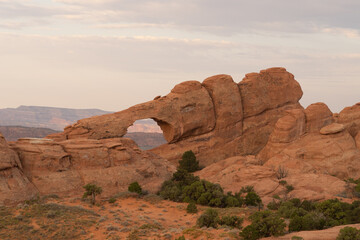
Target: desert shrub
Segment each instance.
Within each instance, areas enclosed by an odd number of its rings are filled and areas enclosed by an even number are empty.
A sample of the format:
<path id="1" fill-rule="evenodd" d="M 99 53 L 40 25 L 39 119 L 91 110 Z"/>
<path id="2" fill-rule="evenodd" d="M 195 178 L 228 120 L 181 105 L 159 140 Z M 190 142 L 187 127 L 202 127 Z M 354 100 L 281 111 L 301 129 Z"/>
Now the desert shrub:
<path id="1" fill-rule="evenodd" d="M 116 198 L 112 197 L 107 201 L 110 203 L 115 203 L 116 202 Z"/>
<path id="2" fill-rule="evenodd" d="M 238 200 L 236 197 L 230 195 L 226 196 L 225 201 L 226 208 L 227 207 L 238 207 L 242 206 L 240 204 L 239 198 Z"/>
<path id="3" fill-rule="evenodd" d="M 293 202 L 289 201 L 287 201 L 281 203 L 279 209 L 278 207 L 278 212 L 280 215 L 281 216 L 285 218 L 292 218 L 296 216 L 303 216 L 307 214 L 307 211 L 299 207 L 296 207 Z"/>
<path id="4" fill-rule="evenodd" d="M 286 188 L 286 192 L 288 193 L 294 190 L 294 187 L 291 185 L 287 185 L 285 186 Z"/>
<path id="5" fill-rule="evenodd" d="M 246 196 L 245 197 L 245 204 L 249 206 L 257 206 L 262 203 L 262 201 L 260 197 L 254 192 L 248 192 Z"/>
<path id="6" fill-rule="evenodd" d="M 304 240 L 304 238 L 299 236 L 292 236 L 291 240 Z"/>
<path id="7" fill-rule="evenodd" d="M 279 184 L 284 185 L 288 184 L 287 183 L 287 182 L 288 181 L 283 180 L 279 181 Z"/>
<path id="8" fill-rule="evenodd" d="M 179 236 L 181 237 L 174 239 L 177 240 L 186 240 L 184 236 Z"/>
<path id="9" fill-rule="evenodd" d="M 266 211 L 261 211 L 257 212 L 250 216 L 251 224 L 244 228 L 240 235 L 242 237 L 246 240 L 258 239 L 264 237 L 279 236 L 284 234 L 286 225 L 284 220 L 278 215 L 274 213 L 269 210 L 264 210 Z"/>
<path id="10" fill-rule="evenodd" d="M 138 182 L 132 182 L 128 187 L 128 191 L 130 192 L 134 192 L 140 194 L 142 194 L 142 189 Z"/>
<path id="11" fill-rule="evenodd" d="M 303 200 L 300 206 L 302 208 L 307 211 L 311 211 L 315 209 L 315 206 L 313 202 L 308 200 Z"/>
<path id="12" fill-rule="evenodd" d="M 250 185 L 248 185 L 246 186 L 241 188 L 240 193 L 244 193 L 255 192 L 254 187 Z"/>
<path id="13" fill-rule="evenodd" d="M 82 187 L 85 189 L 85 193 L 83 195 L 83 199 L 87 198 L 87 197 L 91 196 L 91 202 L 94 206 L 95 202 L 96 195 L 98 195 L 102 193 L 102 188 L 93 184 L 88 184 Z"/>
<path id="14" fill-rule="evenodd" d="M 172 179 L 163 183 L 158 194 L 165 199 L 180 202 L 193 202 L 202 205 L 214 207 L 241 207 L 245 202 L 247 205 L 260 206 L 261 204 L 261 199 L 254 191 L 252 186 L 243 187 L 240 192 L 233 194 L 229 191 L 226 196 L 220 184 L 215 184 L 205 180 L 201 180 L 197 177 L 183 169 L 178 169 L 173 175 Z M 244 199 L 245 192 L 247 194 Z"/>
<path id="15" fill-rule="evenodd" d="M 288 173 L 288 171 L 285 167 L 280 165 L 277 170 L 276 173 L 277 178 L 280 179 L 287 177 Z"/>
<path id="16" fill-rule="evenodd" d="M 281 202 L 276 202 L 274 199 L 273 201 L 268 203 L 267 208 L 271 210 L 278 210 L 278 209 L 280 206 Z"/>
<path id="17" fill-rule="evenodd" d="M 217 228 L 218 223 L 219 221 L 218 212 L 214 209 L 208 208 L 197 220 L 197 225 L 200 227 L 210 227 Z"/>
<path id="18" fill-rule="evenodd" d="M 316 213 L 312 212 L 314 213 L 309 213 L 304 216 L 297 216 L 297 215 L 290 219 L 289 228 L 289 232 L 299 231 L 314 230 L 319 230 L 323 229 L 326 221 L 324 217 L 320 214 Z"/>
<path id="19" fill-rule="evenodd" d="M 357 228 L 349 227 L 343 227 L 345 228 L 341 229 L 336 239 L 337 240 L 360 240 L 360 230 L 355 229 Z"/>
<path id="20" fill-rule="evenodd" d="M 188 204 L 187 209 L 186 208 L 187 213 L 197 213 L 198 211 L 198 210 L 195 203 L 192 202 Z"/>
<path id="21" fill-rule="evenodd" d="M 181 188 L 176 182 L 170 181 L 166 181 L 162 183 L 161 190 L 160 189 L 159 195 L 165 199 L 168 199 L 174 201 L 180 201 L 181 197 L 180 199 L 182 193 Z"/>
<path id="22" fill-rule="evenodd" d="M 227 216 L 223 216 L 219 221 L 219 224 L 222 225 L 229 226 L 229 227 L 241 229 L 242 225 L 244 219 L 240 217 L 236 216 L 232 216 L 226 215 Z"/>
<path id="23" fill-rule="evenodd" d="M 182 156 L 182 160 L 179 161 L 179 167 L 177 168 L 185 170 L 189 172 L 194 172 L 198 170 L 199 170 L 199 163 L 196 159 L 196 157 L 194 153 L 190 150 L 191 151 L 186 151 Z"/>

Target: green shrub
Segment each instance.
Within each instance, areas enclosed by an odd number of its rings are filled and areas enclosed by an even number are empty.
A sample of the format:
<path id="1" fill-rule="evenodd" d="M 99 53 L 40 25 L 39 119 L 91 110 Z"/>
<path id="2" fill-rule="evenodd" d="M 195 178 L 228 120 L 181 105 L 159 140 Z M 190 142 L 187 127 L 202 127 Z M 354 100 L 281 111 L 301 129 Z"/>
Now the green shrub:
<path id="1" fill-rule="evenodd" d="M 208 208 L 197 220 L 197 225 L 200 227 L 204 227 L 204 226 L 209 228 L 210 227 L 217 228 L 218 223 L 219 221 L 218 212 L 214 209 Z"/>
<path id="2" fill-rule="evenodd" d="M 299 236 L 292 236 L 291 240 L 304 240 L 304 238 Z"/>
<path id="3" fill-rule="evenodd" d="M 198 211 L 197 207 L 195 203 L 192 202 L 188 204 L 187 209 L 186 208 L 187 213 L 197 213 Z"/>
<path id="4" fill-rule="evenodd" d="M 179 236 L 181 237 L 174 239 L 177 240 L 186 240 L 184 236 Z"/>
<path id="5" fill-rule="evenodd" d="M 116 202 L 116 198 L 112 197 L 107 201 L 110 203 L 115 203 Z"/>
<path id="6" fill-rule="evenodd" d="M 194 153 L 190 150 L 191 151 L 186 151 L 182 156 L 182 160 L 179 161 L 179 167 L 177 168 L 185 170 L 189 172 L 194 172 L 198 170 L 199 170 L 199 163 L 196 159 L 196 157 Z"/>
<path id="7" fill-rule="evenodd" d="M 273 200 L 272 202 L 268 203 L 267 208 L 271 210 L 278 210 L 280 206 L 281 202 L 277 202 Z"/>
<path id="8" fill-rule="evenodd" d="M 297 216 L 297 215 L 290 219 L 289 228 L 289 232 L 299 231 L 314 230 L 319 230 L 324 229 L 324 226 L 326 221 L 324 217 L 320 214 L 315 213 L 317 212 L 311 212 L 313 213 L 309 213 L 304 216 Z"/>
<path id="9" fill-rule="evenodd" d="M 360 230 L 355 229 L 357 228 L 349 227 L 344 227 L 344 228 L 340 230 L 339 234 L 336 239 L 337 240 L 360 240 Z"/>
<path id="10" fill-rule="evenodd" d="M 138 182 L 132 182 L 128 187 L 128 191 L 130 192 L 134 192 L 140 194 L 142 194 L 142 189 Z"/>
<path id="11" fill-rule="evenodd" d="M 245 198 L 245 204 L 248 206 L 257 206 L 262 203 L 262 201 L 260 197 L 254 192 L 248 192 L 248 193 Z"/>
<path id="12" fill-rule="evenodd" d="M 102 193 L 102 188 L 93 184 L 88 184 L 82 187 L 85 189 L 85 193 L 83 195 L 83 199 L 88 198 L 86 197 L 91 196 L 91 202 L 94 206 L 95 202 L 96 195 L 98 195 Z"/>
<path id="13" fill-rule="evenodd" d="M 249 240 L 263 238 L 261 237 L 279 236 L 284 234 L 286 225 L 284 220 L 280 216 L 275 213 L 273 213 L 269 210 L 264 210 L 266 211 L 261 211 L 257 212 L 250 216 L 251 224 L 244 228 L 240 235 L 242 237 L 246 240 L 249 239 Z"/>
<path id="14" fill-rule="evenodd" d="M 229 227 L 241 229 L 242 228 L 242 224 L 244 219 L 240 217 L 236 216 L 232 216 L 227 215 L 225 216 L 224 216 L 219 220 L 219 224 L 222 225 L 229 226 Z"/>
<path id="15" fill-rule="evenodd" d="M 279 181 L 279 184 L 284 185 L 288 184 L 287 183 L 287 182 L 288 181 L 283 180 Z"/>
<path id="16" fill-rule="evenodd" d="M 294 190 L 294 187 L 291 185 L 287 185 L 285 186 L 286 188 L 287 193 L 288 193 Z"/>

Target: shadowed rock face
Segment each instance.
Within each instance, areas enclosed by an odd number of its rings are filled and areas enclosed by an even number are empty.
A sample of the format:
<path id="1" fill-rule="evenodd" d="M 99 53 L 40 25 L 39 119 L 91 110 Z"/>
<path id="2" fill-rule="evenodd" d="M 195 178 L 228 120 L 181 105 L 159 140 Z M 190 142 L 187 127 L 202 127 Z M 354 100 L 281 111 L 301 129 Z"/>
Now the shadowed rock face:
<path id="1" fill-rule="evenodd" d="M 272 68 L 256 73 L 247 74 L 245 78 L 237 85 L 229 75 L 218 75 L 205 79 L 202 83 L 195 81 L 189 81 L 181 83 L 175 86 L 168 95 L 130 108 L 120 112 L 84 119 L 66 128 L 63 133 L 48 137 L 56 139 L 76 139 L 80 138 L 99 139 L 121 137 L 126 134 L 127 130 L 136 120 L 148 118 L 154 119 L 162 129 L 164 136 L 168 143 L 151 151 L 175 163 L 177 162 L 183 152 L 192 149 L 202 164 L 206 165 L 224 158 L 236 155 L 254 154 L 261 150 L 265 144 L 277 120 L 284 115 L 285 110 L 296 109 L 303 109 L 298 102 L 302 95 L 302 89 L 292 74 L 288 72 L 283 68 Z"/>
<path id="2" fill-rule="evenodd" d="M 22 166 L 18 156 L 14 151 L 10 149 L 7 143 L 2 135 L 0 133 L 0 205 L 9 204 L 15 201 L 20 201 L 24 200 L 36 195 L 37 191 L 33 184 L 24 175 L 22 171 Z"/>

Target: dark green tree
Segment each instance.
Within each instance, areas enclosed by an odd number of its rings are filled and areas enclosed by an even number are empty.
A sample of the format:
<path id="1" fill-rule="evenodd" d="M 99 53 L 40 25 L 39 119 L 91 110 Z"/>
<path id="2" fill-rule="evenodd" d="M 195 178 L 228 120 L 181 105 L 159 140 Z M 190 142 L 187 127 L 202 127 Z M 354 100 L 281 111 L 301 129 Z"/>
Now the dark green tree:
<path id="1" fill-rule="evenodd" d="M 196 157 L 194 153 L 190 150 L 191 151 L 186 151 L 182 156 L 182 160 L 179 161 L 179 169 L 183 169 L 189 172 L 194 172 L 198 170 L 199 170 L 199 163 L 196 159 Z"/>
<path id="2" fill-rule="evenodd" d="M 83 197 L 84 199 L 88 197 L 89 196 L 91 196 L 91 202 L 94 206 L 95 202 L 96 195 L 98 195 L 102 193 L 102 188 L 98 186 L 97 186 L 94 184 L 88 184 L 82 187 L 86 190 L 84 194 L 83 193 Z"/>

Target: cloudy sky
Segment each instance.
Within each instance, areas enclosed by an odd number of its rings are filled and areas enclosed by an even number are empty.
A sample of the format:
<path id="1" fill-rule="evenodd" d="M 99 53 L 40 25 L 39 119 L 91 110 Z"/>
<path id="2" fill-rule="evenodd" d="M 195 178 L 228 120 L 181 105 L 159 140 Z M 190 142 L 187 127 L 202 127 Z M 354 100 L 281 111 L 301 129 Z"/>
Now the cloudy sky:
<path id="1" fill-rule="evenodd" d="M 360 101 L 360 0 L 354 0 L 157 0 L 0 0 L 0 65 L 1 81 L 0 108 L 28 105 L 80 108 L 98 108 L 106 110 L 117 111 L 168 93 L 174 85 L 186 80 L 202 80 L 209 76 L 222 73 L 230 74 L 237 83 L 248 73 L 275 66 L 281 66 L 293 73 L 302 86 L 304 93 L 301 103 L 306 107 L 310 103 L 324 101 L 335 112 Z"/>

